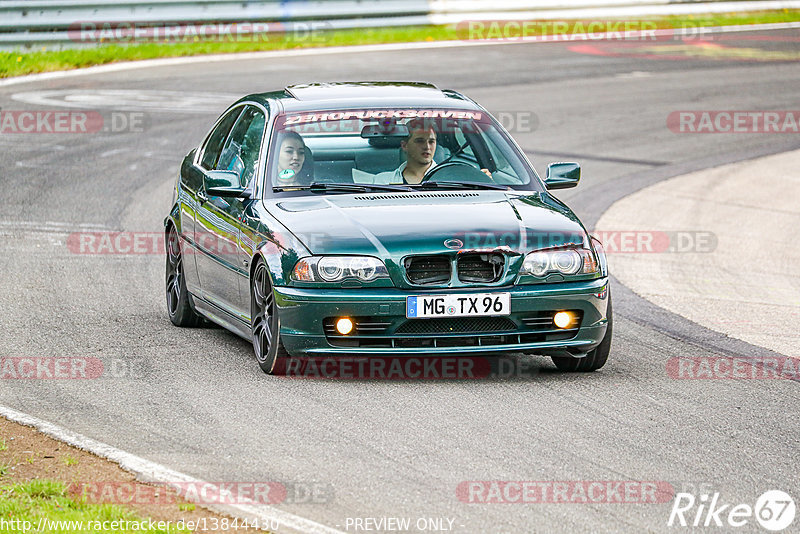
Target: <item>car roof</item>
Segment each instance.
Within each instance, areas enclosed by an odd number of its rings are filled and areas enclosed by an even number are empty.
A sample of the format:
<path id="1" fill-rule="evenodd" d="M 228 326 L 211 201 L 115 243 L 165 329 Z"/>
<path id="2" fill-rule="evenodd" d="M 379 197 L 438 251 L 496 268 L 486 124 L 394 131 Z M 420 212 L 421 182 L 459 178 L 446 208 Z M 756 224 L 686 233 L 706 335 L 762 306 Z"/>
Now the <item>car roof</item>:
<path id="1" fill-rule="evenodd" d="M 405 82 L 364 81 L 360 82 L 318 82 L 305 84 L 291 85 L 282 90 L 248 95 L 241 100 L 255 101 L 267 106 L 269 100 L 277 100 L 286 112 L 341 109 L 352 109 L 382 107 L 426 107 L 472 109 L 477 110 L 481 109 L 475 102 L 457 92 L 450 90 L 441 90 L 432 84 L 423 82 Z"/>

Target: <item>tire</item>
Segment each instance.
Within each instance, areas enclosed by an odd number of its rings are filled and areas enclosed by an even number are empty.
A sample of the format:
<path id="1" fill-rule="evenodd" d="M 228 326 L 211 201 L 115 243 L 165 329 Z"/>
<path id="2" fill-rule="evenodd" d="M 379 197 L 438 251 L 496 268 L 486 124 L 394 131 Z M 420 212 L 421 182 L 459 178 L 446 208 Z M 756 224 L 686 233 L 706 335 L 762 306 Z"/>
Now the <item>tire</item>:
<path id="1" fill-rule="evenodd" d="M 583 358 L 561 357 L 552 357 L 553 362 L 559 370 L 567 372 L 591 372 L 599 369 L 603 367 L 607 361 L 609 354 L 611 345 L 613 326 L 613 312 L 610 291 L 607 311 L 608 323 L 606 333 L 600 344 Z"/>
<path id="2" fill-rule="evenodd" d="M 184 274 L 180 239 L 174 226 L 170 226 L 165 244 L 166 248 L 166 274 L 165 278 L 167 310 L 170 319 L 173 324 L 180 327 L 197 327 L 203 323 L 203 318 L 194 310 L 191 296 L 186 288 Z"/>
<path id="3" fill-rule="evenodd" d="M 255 355 L 259 365 L 263 372 L 267 374 L 283 374 L 285 370 L 286 359 L 289 356 L 282 344 L 280 338 L 280 322 L 275 301 L 269 272 L 264 262 L 259 260 L 255 266 L 251 280 L 251 318 L 252 338 Z"/>

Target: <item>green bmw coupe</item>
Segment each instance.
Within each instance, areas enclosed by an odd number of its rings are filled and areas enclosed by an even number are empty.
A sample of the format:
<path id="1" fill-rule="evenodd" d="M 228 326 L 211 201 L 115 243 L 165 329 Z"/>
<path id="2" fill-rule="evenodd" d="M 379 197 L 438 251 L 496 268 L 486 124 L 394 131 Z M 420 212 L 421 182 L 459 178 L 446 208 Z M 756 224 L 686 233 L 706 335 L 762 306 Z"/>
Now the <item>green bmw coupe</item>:
<path id="1" fill-rule="evenodd" d="M 283 373 L 288 357 L 460 356 L 481 353 L 519 352 L 549 355 L 561 371 L 594 371 L 607 362 L 612 334 L 612 311 L 606 258 L 599 241 L 590 236 L 575 214 L 549 191 L 578 185 L 581 167 L 574 163 L 550 163 L 543 181 L 510 135 L 484 108 L 460 93 L 423 83 L 360 82 L 295 85 L 283 90 L 245 96 L 224 112 L 199 146 L 183 159 L 170 212 L 166 219 L 166 298 L 170 320 L 177 326 L 196 326 L 208 319 L 252 341 L 260 368 L 267 373 Z"/>

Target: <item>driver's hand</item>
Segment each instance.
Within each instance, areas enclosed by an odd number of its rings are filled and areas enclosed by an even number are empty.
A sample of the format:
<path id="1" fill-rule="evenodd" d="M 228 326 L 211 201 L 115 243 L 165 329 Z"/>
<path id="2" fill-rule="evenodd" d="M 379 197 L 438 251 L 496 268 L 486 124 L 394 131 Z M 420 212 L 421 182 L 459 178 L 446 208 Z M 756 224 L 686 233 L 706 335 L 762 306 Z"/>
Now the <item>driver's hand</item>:
<path id="1" fill-rule="evenodd" d="M 492 173 L 487 169 L 485 168 L 479 169 L 490 178 L 492 178 Z"/>

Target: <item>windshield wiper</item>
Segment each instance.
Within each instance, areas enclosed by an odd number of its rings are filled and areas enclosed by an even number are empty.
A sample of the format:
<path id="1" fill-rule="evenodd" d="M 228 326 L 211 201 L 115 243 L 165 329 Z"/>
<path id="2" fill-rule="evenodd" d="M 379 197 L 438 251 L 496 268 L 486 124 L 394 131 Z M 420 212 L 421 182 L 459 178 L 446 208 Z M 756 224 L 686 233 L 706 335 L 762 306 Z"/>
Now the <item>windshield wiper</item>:
<path id="1" fill-rule="evenodd" d="M 426 189 L 449 188 L 455 187 L 457 188 L 480 189 L 503 190 L 508 190 L 510 187 L 497 184 L 480 182 L 468 182 L 446 181 L 429 181 L 421 183 L 417 187 L 420 189 Z"/>
<path id="2" fill-rule="evenodd" d="M 372 190 L 385 191 L 412 191 L 412 189 L 406 186 L 382 184 L 367 184 L 345 183 L 335 183 L 317 182 L 307 186 L 301 186 L 281 188 L 273 188 L 274 191 L 297 190 L 307 190 L 313 192 L 341 191 L 364 192 Z"/>

